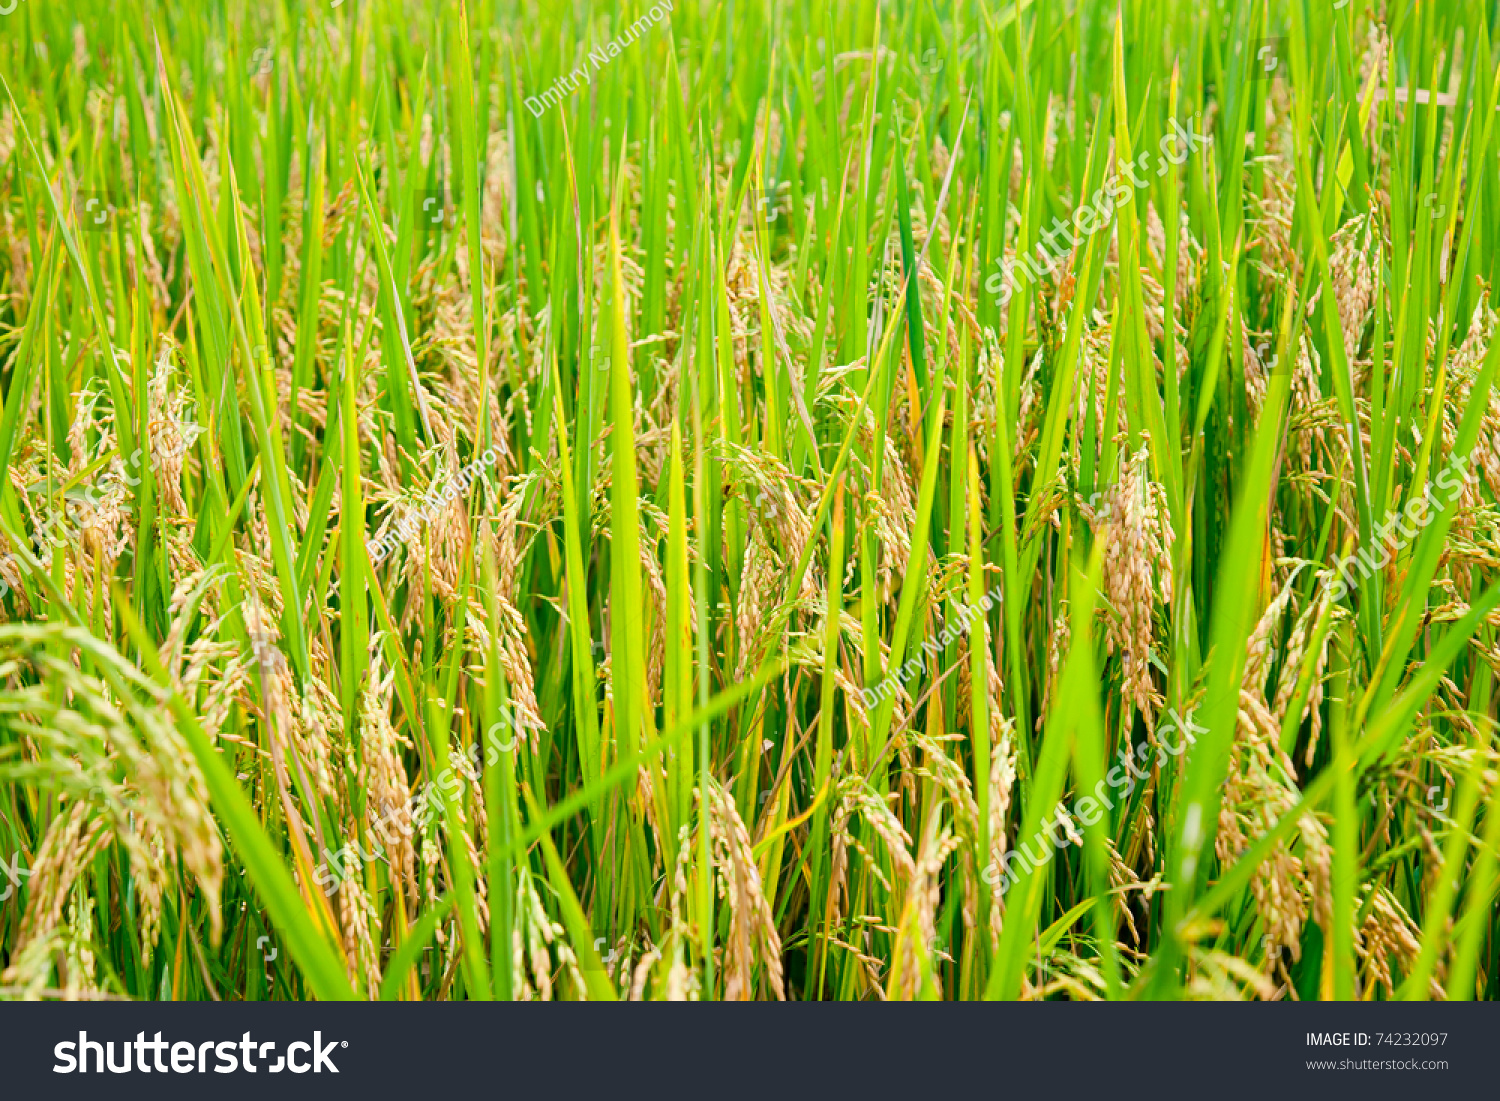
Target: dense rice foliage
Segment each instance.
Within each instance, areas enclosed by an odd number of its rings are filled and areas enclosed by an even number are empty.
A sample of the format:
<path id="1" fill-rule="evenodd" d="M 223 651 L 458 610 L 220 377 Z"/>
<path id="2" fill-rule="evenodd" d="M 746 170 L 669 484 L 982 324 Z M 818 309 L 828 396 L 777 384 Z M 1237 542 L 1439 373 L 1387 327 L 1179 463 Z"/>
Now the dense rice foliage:
<path id="1" fill-rule="evenodd" d="M 1046 0 L 695 0 L 642 4 L 15 0 L 0 18 L 0 428 L 0 677 L 0 990 L 7 996 L 178 998 L 1472 998 L 1500 991 L 1494 670 L 1500 667 L 1500 401 L 1491 288 L 1500 260 L 1500 153 L 1495 6 L 1476 0 Z"/>

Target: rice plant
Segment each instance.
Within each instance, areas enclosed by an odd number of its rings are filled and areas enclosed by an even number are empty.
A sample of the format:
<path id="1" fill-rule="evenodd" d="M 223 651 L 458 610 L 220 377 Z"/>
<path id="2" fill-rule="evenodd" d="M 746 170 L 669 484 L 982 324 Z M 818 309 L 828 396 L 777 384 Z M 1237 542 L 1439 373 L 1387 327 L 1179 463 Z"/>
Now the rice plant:
<path id="1" fill-rule="evenodd" d="M 1500 8 L 1486 0 L 657 0 L 11 2 L 0 26 L 0 673 L 0 995 L 22 999 L 1468 999 L 1500 994 L 1494 671 L 1500 667 L 1500 408 L 1492 285 L 1500 259 Z"/>

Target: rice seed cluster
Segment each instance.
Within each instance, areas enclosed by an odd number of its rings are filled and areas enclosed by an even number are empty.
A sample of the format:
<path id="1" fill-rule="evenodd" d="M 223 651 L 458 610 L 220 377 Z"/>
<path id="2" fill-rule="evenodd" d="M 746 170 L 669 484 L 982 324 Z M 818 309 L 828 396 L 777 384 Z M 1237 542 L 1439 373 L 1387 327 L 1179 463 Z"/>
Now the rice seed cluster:
<path id="1" fill-rule="evenodd" d="M 778 4 L 532 5 L 516 20 L 503 3 L 151 4 L 120 22 L 100 0 L 29 6 L 0 44 L 0 508 L 0 997 L 471 1000 L 1337 999 L 1500 998 L 1500 761 L 1493 720 L 1500 646 L 1500 188 L 1500 130 L 1489 126 L 1500 62 L 1483 5 L 1280 4 L 1094 0 L 981 7 L 898 0 Z"/>

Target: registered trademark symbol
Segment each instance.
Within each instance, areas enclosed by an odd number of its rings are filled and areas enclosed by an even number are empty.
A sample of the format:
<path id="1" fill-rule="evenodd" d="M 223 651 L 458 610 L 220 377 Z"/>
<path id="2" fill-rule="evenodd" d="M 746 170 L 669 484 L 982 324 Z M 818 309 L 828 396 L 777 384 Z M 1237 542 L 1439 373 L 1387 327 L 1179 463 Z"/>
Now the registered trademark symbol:
<path id="1" fill-rule="evenodd" d="M 341 1042 L 341 1046 L 345 1048 L 349 1047 L 348 1046 L 348 1041 L 346 1040 Z"/>

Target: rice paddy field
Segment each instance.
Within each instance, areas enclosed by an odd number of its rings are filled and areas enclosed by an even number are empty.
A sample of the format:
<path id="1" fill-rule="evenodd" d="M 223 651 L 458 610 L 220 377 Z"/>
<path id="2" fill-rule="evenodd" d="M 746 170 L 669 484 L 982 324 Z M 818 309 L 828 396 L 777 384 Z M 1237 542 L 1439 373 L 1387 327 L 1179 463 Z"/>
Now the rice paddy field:
<path id="1" fill-rule="evenodd" d="M 1492 288 L 1500 262 L 1500 9 L 1481 0 L 621 0 L 312 0 L 10 0 L 0 19 L 0 946 L 0 998 L 533 1000 L 1484 999 L 1500 996 L 1496 669 L 1500 669 L 1500 349 Z"/>

